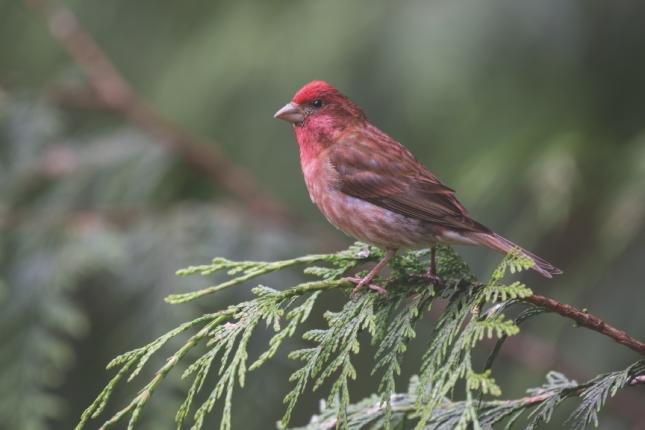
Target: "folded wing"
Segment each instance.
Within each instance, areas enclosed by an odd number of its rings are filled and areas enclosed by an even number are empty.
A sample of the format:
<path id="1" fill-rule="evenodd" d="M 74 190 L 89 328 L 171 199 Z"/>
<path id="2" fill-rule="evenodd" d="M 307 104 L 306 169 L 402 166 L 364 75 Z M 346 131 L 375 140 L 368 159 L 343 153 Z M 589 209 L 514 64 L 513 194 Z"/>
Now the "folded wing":
<path id="1" fill-rule="evenodd" d="M 338 173 L 337 187 L 342 192 L 400 214 L 428 222 L 448 229 L 466 232 L 491 232 L 487 228 L 473 220 L 455 196 L 454 190 L 444 185 L 430 172 L 404 147 L 383 133 L 373 129 L 360 133 L 356 132 L 344 137 L 329 149 L 329 160 Z M 369 143 L 370 139 L 378 139 L 378 145 Z M 379 148 L 378 152 L 373 151 L 374 147 Z"/>

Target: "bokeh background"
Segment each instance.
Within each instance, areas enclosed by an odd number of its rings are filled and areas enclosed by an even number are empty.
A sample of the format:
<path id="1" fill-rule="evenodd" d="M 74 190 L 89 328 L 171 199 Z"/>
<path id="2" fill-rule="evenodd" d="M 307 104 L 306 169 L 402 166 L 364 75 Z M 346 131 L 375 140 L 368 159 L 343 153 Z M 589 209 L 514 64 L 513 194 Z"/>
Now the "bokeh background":
<path id="1" fill-rule="evenodd" d="M 557 264 L 566 274 L 548 282 L 528 273 L 524 278 L 536 291 L 589 310 L 643 340 L 645 332 L 645 3 L 637 1 L 373 1 L 235 1 L 78 0 L 61 3 L 72 14 L 52 11 L 41 1 L 1 0 L 0 17 L 0 429 L 69 429 L 111 375 L 103 367 L 114 355 L 140 345 L 196 314 L 249 296 L 250 284 L 194 305 L 165 305 L 163 296 L 208 285 L 212 279 L 176 278 L 174 270 L 219 256 L 243 259 L 272 259 L 340 249 L 352 242 L 325 223 L 308 198 L 299 170 L 297 149 L 288 125 L 271 117 L 304 82 L 325 78 L 359 103 L 376 124 L 411 148 L 461 199 L 478 219 Z M 579 380 L 625 366 L 637 358 L 633 352 L 559 318 L 550 315 L 533 321 L 508 345 L 495 370 L 506 397 L 522 396 L 526 387 L 540 385 L 547 370 L 557 369 Z M 294 365 L 283 353 L 236 392 L 233 428 L 274 428 Z M 633 387 L 609 403 L 601 428 L 645 429 L 645 391 Z M 174 376 L 144 412 L 141 429 L 169 429 L 186 384 Z M 124 100 L 92 54 L 84 65 L 64 48 L 65 43 L 83 58 L 89 47 L 76 43 L 74 15 L 138 97 Z M 485 250 L 459 249 L 479 275 L 484 276 L 500 258 Z M 358 361 L 365 374 L 351 393 L 356 401 L 373 390 L 367 354 Z M 322 393 L 313 393 L 298 408 L 294 423 L 302 425 L 317 408 Z M 303 278 L 295 271 L 263 280 L 279 289 Z M 123 405 L 135 388 L 116 390 L 113 406 Z M 347 299 L 338 293 L 323 306 L 335 310 Z M 251 354 L 262 351 L 267 337 L 261 334 L 252 343 Z M 410 357 L 401 380 L 402 389 L 417 363 Z M 303 344 L 295 338 L 286 350 Z M 419 329 L 430 331 L 430 320 Z"/>

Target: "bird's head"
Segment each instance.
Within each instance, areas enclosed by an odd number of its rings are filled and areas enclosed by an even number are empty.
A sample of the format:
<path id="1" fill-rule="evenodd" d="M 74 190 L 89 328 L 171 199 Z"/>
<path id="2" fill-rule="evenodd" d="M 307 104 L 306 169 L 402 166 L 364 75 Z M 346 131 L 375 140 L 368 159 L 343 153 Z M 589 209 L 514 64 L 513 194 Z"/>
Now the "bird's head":
<path id="1" fill-rule="evenodd" d="M 291 123 L 297 128 L 303 128 L 312 131 L 321 132 L 341 129 L 358 119 L 363 120 L 365 116 L 360 108 L 331 85 L 324 81 L 316 80 L 306 84 L 293 96 L 292 100 L 277 112 L 274 117 Z"/>

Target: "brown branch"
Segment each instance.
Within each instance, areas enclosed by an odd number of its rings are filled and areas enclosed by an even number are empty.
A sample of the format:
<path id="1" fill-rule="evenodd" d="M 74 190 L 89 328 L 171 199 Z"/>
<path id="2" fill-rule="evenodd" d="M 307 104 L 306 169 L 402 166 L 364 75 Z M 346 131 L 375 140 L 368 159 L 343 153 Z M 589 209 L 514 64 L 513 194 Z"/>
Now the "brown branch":
<path id="1" fill-rule="evenodd" d="M 521 336 L 510 336 L 499 353 L 515 361 L 536 372 L 541 373 L 553 368 L 557 368 L 569 377 L 576 380 L 582 380 L 586 379 L 585 373 L 579 364 L 569 360 L 565 357 L 551 344 L 539 338 L 531 336 L 531 334 L 523 331 Z M 645 419 L 645 415 L 639 406 L 645 402 L 643 390 L 632 392 L 629 396 L 618 393 L 618 396 L 622 396 L 619 401 L 609 403 L 607 407 L 620 416 L 630 417 L 630 420 L 640 421 Z M 645 375 L 633 377 L 629 385 L 645 385 Z"/>
<path id="2" fill-rule="evenodd" d="M 523 301 L 531 303 L 549 310 L 574 321 L 579 325 L 600 333 L 611 338 L 615 341 L 645 356 L 645 343 L 634 338 L 625 332 L 607 323 L 596 316 L 567 304 L 561 303 L 551 298 L 538 295 L 532 295 L 523 299 Z"/>
<path id="3" fill-rule="evenodd" d="M 248 172 L 233 163 L 210 143 L 189 134 L 166 119 L 143 101 L 131 88 L 93 38 L 82 26 L 72 11 L 62 4 L 45 0 L 24 0 L 28 5 L 46 20 L 51 35 L 60 42 L 72 59 L 84 72 L 100 104 L 122 115 L 134 124 L 146 130 L 159 139 L 158 141 L 176 154 L 187 163 L 203 172 L 212 180 L 236 196 L 252 211 L 266 218 L 281 222 L 293 219 L 286 207 L 259 185 Z"/>

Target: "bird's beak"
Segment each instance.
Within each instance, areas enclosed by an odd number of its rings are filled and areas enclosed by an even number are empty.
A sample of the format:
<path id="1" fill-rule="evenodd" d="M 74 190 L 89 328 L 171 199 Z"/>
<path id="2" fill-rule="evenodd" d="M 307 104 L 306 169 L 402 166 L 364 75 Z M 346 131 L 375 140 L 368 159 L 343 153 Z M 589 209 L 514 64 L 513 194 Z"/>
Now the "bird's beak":
<path id="1" fill-rule="evenodd" d="M 300 106 L 296 103 L 290 102 L 283 107 L 274 114 L 274 118 L 281 119 L 294 124 L 301 123 L 304 119 L 304 113 Z"/>

